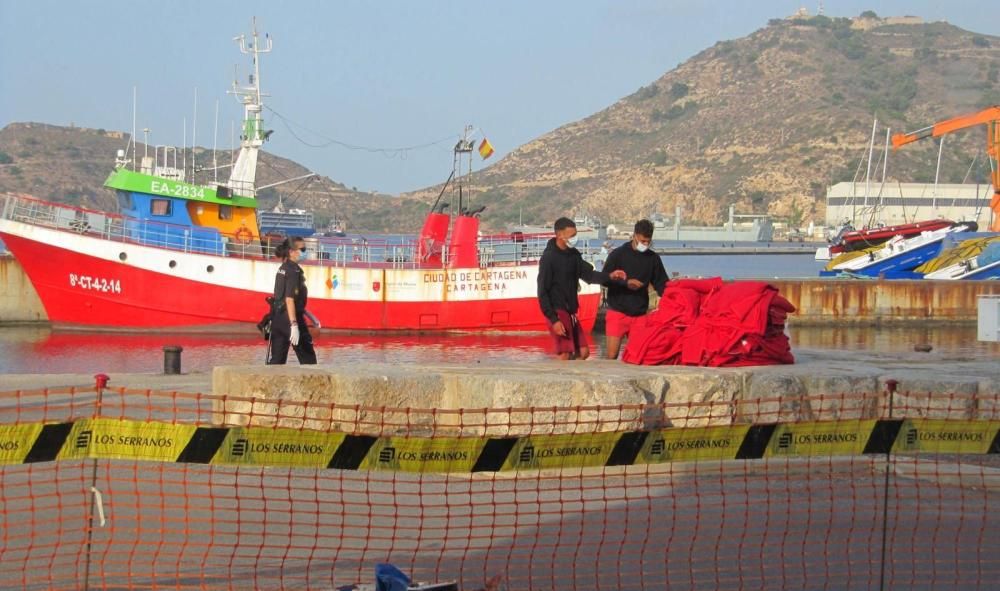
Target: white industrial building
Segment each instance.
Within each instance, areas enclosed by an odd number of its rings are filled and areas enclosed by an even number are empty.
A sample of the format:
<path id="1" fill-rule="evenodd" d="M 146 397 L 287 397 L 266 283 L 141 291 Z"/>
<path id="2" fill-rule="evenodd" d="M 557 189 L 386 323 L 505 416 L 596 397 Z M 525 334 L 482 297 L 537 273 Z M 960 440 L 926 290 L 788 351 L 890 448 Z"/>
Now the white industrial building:
<path id="1" fill-rule="evenodd" d="M 834 228 L 849 219 L 857 227 L 880 224 L 891 225 L 929 219 L 942 218 L 957 221 L 976 221 L 981 229 L 987 229 L 992 221 L 992 212 L 989 205 L 994 193 L 992 184 L 885 183 L 875 182 L 869 184 L 863 182 L 842 182 L 828 187 L 826 202 L 826 224 Z"/>

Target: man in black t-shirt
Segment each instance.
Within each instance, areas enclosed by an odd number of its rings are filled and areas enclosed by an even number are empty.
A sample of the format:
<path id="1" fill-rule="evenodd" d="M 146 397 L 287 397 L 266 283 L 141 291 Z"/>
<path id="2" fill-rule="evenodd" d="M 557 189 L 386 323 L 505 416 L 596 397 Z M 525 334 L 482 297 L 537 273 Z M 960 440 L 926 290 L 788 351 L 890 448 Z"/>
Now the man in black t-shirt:
<path id="1" fill-rule="evenodd" d="M 303 238 L 294 238 L 284 242 L 276 248 L 276 254 L 284 260 L 276 274 L 273 298 L 272 324 L 266 364 L 286 364 L 289 345 L 293 348 L 301 365 L 317 363 L 313 342 L 305 321 L 308 292 L 303 271 L 298 262 L 306 256 L 306 249 Z"/>
<path id="2" fill-rule="evenodd" d="M 606 336 L 606 358 L 617 359 L 623 338 L 627 336 L 635 319 L 646 314 L 649 306 L 649 296 L 648 289 L 651 285 L 661 297 L 668 278 L 660 256 L 650 248 L 653 232 L 653 224 L 644 218 L 635 224 L 634 233 L 631 240 L 610 253 L 603 267 L 604 272 L 624 271 L 628 278 L 626 285 L 610 284 L 607 289 Z"/>
<path id="3" fill-rule="evenodd" d="M 575 224 L 571 219 L 563 217 L 556 221 L 554 227 L 555 237 L 549 240 L 539 262 L 537 294 L 541 311 L 548 321 L 554 342 L 556 355 L 562 360 L 577 359 L 583 360 L 589 357 L 590 345 L 577 317 L 579 281 L 608 285 L 613 281 L 621 281 L 624 285 L 625 274 L 620 271 L 608 274 L 595 271 L 592 265 L 583 260 L 581 253 L 575 247 L 577 241 Z"/>

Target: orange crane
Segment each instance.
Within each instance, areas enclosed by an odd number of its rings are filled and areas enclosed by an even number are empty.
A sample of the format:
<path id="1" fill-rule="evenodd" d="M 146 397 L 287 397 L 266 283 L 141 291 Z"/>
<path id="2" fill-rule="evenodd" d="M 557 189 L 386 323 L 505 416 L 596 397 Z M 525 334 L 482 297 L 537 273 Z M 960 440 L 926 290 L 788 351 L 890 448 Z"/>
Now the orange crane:
<path id="1" fill-rule="evenodd" d="M 939 122 L 931 126 L 909 133 L 901 133 L 892 135 L 892 144 L 895 149 L 918 140 L 930 137 L 939 137 L 960 130 L 979 125 L 987 125 L 987 154 L 991 160 L 992 180 L 994 191 L 990 206 L 993 213 L 990 231 L 1000 232 L 1000 167 L 997 162 L 1000 151 L 1000 105 L 995 105 L 979 112 L 965 115 Z"/>

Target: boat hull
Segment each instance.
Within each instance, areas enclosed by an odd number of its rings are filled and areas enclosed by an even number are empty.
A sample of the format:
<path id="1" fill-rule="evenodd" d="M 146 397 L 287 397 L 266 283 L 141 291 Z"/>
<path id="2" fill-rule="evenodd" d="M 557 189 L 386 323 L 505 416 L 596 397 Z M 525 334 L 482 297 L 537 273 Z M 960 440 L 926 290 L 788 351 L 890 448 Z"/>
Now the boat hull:
<path id="1" fill-rule="evenodd" d="M 839 242 L 829 247 L 829 254 L 838 254 L 844 252 L 850 252 L 882 244 L 897 236 L 901 236 L 905 239 L 917 236 L 924 232 L 936 231 L 952 226 L 954 222 L 948 220 L 938 219 L 899 225 L 848 232 L 843 235 Z"/>
<path id="2" fill-rule="evenodd" d="M 981 267 L 961 278 L 967 280 L 993 280 L 1000 279 L 1000 262 L 996 262 L 987 266 Z"/>
<path id="3" fill-rule="evenodd" d="M 271 293 L 278 265 L 277 261 L 206 255 L 113 241 L 10 220 L 0 220 L 0 237 L 19 261 L 36 289 L 51 322 L 62 325 L 138 329 L 198 329 L 235 323 L 257 323 L 266 311 L 265 297 Z M 537 265 L 458 269 L 352 267 L 306 264 L 304 268 L 310 295 L 309 308 L 326 328 L 365 331 L 542 331 L 548 329 L 536 300 Z M 584 286 L 581 296 L 580 319 L 586 330 L 593 329 L 600 297 L 599 286 Z"/>
<path id="4" fill-rule="evenodd" d="M 995 280 L 1000 279 L 1000 260 L 985 266 L 971 269 L 966 264 L 962 263 L 950 266 L 925 275 L 924 278 L 929 279 L 956 280 L 968 280 L 972 281 L 987 280 Z"/>

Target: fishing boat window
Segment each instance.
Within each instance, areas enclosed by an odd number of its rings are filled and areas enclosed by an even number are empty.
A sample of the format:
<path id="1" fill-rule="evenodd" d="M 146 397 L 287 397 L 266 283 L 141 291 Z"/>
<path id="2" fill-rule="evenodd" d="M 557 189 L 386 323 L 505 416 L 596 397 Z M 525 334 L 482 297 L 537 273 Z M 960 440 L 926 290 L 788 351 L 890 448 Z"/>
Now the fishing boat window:
<path id="1" fill-rule="evenodd" d="M 132 199 L 130 193 L 126 191 L 120 190 L 116 191 L 118 203 L 120 210 L 129 210 L 133 209 Z"/>
<path id="2" fill-rule="evenodd" d="M 228 205 L 223 205 L 219 204 L 218 216 L 220 220 L 231 220 L 233 217 L 232 206 Z"/>
<path id="3" fill-rule="evenodd" d="M 171 216 L 171 201 L 166 199 L 153 199 L 151 202 L 151 214 L 157 216 Z"/>

